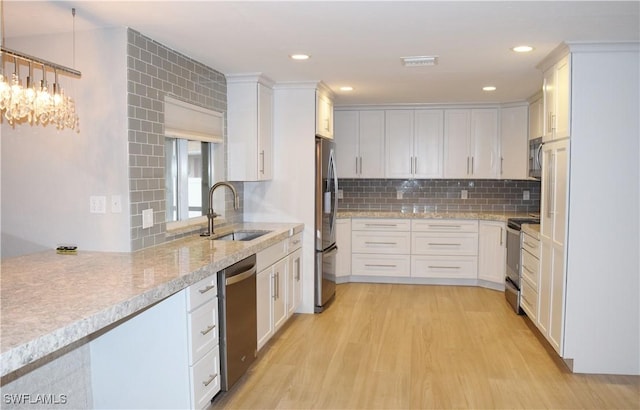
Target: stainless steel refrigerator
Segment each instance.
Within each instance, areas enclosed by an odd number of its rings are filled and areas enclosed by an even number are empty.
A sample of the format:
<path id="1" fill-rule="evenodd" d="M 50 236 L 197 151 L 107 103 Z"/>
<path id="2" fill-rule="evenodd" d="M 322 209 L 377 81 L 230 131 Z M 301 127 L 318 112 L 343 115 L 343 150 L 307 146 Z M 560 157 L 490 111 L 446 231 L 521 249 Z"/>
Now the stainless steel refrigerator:
<path id="1" fill-rule="evenodd" d="M 335 165 L 335 143 L 331 140 L 316 136 L 315 220 L 315 313 L 322 312 L 331 302 L 335 296 L 336 286 L 335 282 L 336 276 L 336 255 L 337 251 L 336 240 L 336 220 L 338 183 Z"/>

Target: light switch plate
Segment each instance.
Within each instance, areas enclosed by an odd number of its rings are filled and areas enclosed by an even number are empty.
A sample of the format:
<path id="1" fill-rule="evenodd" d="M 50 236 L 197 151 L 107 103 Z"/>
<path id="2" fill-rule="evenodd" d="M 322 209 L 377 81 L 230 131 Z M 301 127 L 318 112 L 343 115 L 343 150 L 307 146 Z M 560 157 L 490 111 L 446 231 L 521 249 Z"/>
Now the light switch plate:
<path id="1" fill-rule="evenodd" d="M 102 214 L 106 213 L 106 197 L 104 196 L 90 196 L 90 213 L 95 213 Z"/>
<path id="2" fill-rule="evenodd" d="M 122 199 L 121 195 L 112 195 L 111 198 L 111 212 L 114 213 L 122 213 Z"/>
<path id="3" fill-rule="evenodd" d="M 461 199 L 468 199 L 468 191 L 466 190 L 461 190 Z"/>
<path id="4" fill-rule="evenodd" d="M 151 228 L 153 225 L 153 209 L 151 208 L 142 211 L 142 228 L 144 229 Z"/>

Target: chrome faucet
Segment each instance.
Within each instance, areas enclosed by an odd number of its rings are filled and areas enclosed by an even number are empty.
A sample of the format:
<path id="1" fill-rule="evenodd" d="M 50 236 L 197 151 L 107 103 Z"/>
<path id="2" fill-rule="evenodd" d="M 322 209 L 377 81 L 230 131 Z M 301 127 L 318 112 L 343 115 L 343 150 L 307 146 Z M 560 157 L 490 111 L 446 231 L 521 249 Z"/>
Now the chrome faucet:
<path id="1" fill-rule="evenodd" d="M 201 236 L 210 236 L 214 234 L 214 218 L 221 215 L 214 212 L 213 207 L 212 209 L 214 191 L 221 186 L 225 186 L 229 188 L 232 192 L 234 196 L 234 209 L 239 209 L 239 197 L 236 190 L 234 186 L 225 181 L 216 183 L 209 189 L 209 206 L 207 215 L 208 219 L 208 229 L 206 233 L 201 234 Z"/>

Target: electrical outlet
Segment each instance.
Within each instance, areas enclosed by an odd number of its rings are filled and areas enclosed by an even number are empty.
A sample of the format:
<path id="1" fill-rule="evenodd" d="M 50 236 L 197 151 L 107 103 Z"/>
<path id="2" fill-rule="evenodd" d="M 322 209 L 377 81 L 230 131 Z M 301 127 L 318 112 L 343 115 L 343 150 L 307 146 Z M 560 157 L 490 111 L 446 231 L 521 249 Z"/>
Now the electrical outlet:
<path id="1" fill-rule="evenodd" d="M 121 195 L 112 195 L 111 198 L 111 212 L 114 213 L 122 213 L 122 199 Z"/>
<path id="2" fill-rule="evenodd" d="M 337 192 L 337 198 L 340 199 L 344 199 L 343 189 L 342 191 L 342 189 L 338 189 Z"/>
<path id="3" fill-rule="evenodd" d="M 144 210 L 142 212 L 142 228 L 144 229 L 151 228 L 153 225 L 153 210 L 154 209 L 151 208 Z"/>
<path id="4" fill-rule="evenodd" d="M 461 190 L 461 199 L 468 199 L 468 191 L 466 190 Z"/>
<path id="5" fill-rule="evenodd" d="M 397 190 L 397 194 L 396 199 L 400 200 L 403 199 L 403 191 Z"/>
<path id="6" fill-rule="evenodd" d="M 523 191 L 523 195 L 522 199 L 525 200 L 530 200 L 530 192 L 529 190 L 525 190 Z"/>
<path id="7" fill-rule="evenodd" d="M 104 196 L 90 196 L 90 213 L 93 213 L 102 214 L 106 213 L 106 197 Z"/>

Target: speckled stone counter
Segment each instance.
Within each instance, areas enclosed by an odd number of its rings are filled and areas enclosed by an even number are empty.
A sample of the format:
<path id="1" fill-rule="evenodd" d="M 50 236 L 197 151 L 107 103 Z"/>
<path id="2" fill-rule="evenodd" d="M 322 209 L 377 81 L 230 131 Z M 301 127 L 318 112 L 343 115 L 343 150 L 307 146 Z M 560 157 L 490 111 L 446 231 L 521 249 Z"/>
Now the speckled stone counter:
<path id="1" fill-rule="evenodd" d="M 238 261 L 301 231 L 303 224 L 248 223 L 223 228 L 219 233 L 233 229 L 257 229 L 273 231 L 252 241 L 212 241 L 197 235 L 132 253 L 112 253 L 81 251 L 76 255 L 59 255 L 54 250 L 1 260 L 1 322 L 0 327 L 1 375 L 5 376 L 37 360 L 62 349 L 201 280 Z"/>
<path id="2" fill-rule="evenodd" d="M 474 219 L 481 220 L 502 221 L 506 222 L 508 218 L 521 217 L 530 216 L 525 213 L 503 213 L 481 212 L 403 212 L 381 211 L 338 211 L 337 218 L 398 218 L 421 219 Z"/>

